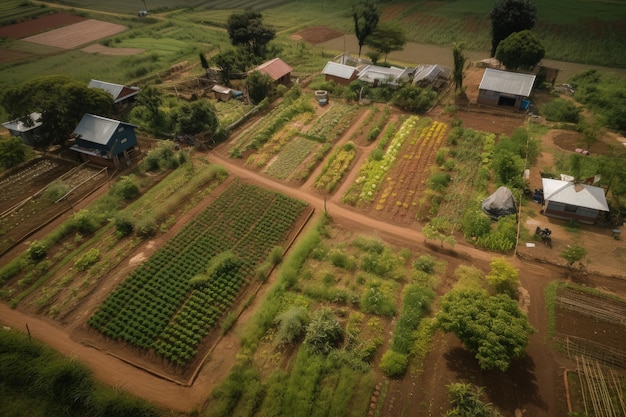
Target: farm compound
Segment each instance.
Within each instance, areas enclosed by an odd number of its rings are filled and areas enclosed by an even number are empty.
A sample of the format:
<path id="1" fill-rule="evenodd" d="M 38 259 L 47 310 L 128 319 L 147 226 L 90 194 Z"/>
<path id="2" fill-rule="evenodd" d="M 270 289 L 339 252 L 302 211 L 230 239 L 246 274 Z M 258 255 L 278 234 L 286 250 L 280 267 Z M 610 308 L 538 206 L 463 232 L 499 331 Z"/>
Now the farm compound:
<path id="1" fill-rule="evenodd" d="M 85 114 L 75 129 L 72 135 L 77 142 L 70 148 L 79 153 L 83 160 L 106 166 L 111 166 L 116 168 L 120 168 L 120 156 L 123 156 L 126 165 L 131 165 L 133 152 L 138 143 L 135 132 L 136 126 L 131 124 L 90 114 Z"/>

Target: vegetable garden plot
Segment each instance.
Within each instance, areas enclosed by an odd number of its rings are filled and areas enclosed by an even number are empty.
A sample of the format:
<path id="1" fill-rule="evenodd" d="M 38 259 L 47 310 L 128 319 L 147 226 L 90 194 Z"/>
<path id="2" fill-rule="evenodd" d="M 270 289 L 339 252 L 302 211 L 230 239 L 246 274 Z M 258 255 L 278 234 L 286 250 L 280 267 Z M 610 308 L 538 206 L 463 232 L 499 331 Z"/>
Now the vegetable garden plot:
<path id="1" fill-rule="evenodd" d="M 89 324 L 107 336 L 147 350 L 153 349 L 160 355 L 172 363 L 183 366 L 194 356 L 199 345 L 218 320 L 232 305 L 238 293 L 252 275 L 256 265 L 265 259 L 272 248 L 284 240 L 297 219 L 306 207 L 305 203 L 277 193 L 236 181 L 206 209 L 139 267 L 108 297 L 89 320 Z M 210 266 L 215 257 L 228 250 L 232 253 L 232 257 L 216 266 Z"/>

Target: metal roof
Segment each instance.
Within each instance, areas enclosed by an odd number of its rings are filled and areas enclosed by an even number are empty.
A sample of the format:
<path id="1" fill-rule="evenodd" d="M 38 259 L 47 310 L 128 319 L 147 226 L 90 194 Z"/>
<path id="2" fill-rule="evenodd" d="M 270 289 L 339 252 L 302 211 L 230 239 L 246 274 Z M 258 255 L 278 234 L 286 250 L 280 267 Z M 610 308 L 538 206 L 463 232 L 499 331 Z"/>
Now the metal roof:
<path id="1" fill-rule="evenodd" d="M 37 112 L 33 112 L 28 116 L 26 116 L 30 118 L 32 124 L 24 123 L 22 119 L 17 119 L 1 124 L 7 129 L 13 131 L 22 132 L 26 132 L 36 128 L 42 125 L 41 118 L 41 113 Z"/>
<path id="2" fill-rule="evenodd" d="M 445 78 L 449 78 L 451 73 L 450 69 L 441 66 L 436 64 L 421 64 L 416 67 L 413 77 L 414 82 L 425 80 L 432 82 L 440 75 Z"/>
<path id="3" fill-rule="evenodd" d="M 544 195 L 544 200 L 557 202 L 572 205 L 593 209 L 604 211 L 610 211 L 606 200 L 604 191 L 602 188 L 589 185 L 553 179 L 543 178 L 542 183 Z"/>
<path id="4" fill-rule="evenodd" d="M 499 70 L 491 68 L 486 68 L 479 86 L 479 89 L 484 90 L 494 91 L 502 93 L 516 95 L 526 97 L 530 96 L 535 79 L 535 75 L 517 73 Z"/>
<path id="5" fill-rule="evenodd" d="M 366 67 L 359 71 L 359 80 L 372 83 L 376 80 L 392 84 L 397 84 L 398 80 L 404 79 L 408 79 L 411 70 L 405 68 L 393 67 L 385 67 L 373 65 L 367 65 Z"/>
<path id="6" fill-rule="evenodd" d="M 252 71 L 256 70 L 269 75 L 274 81 L 276 81 L 288 74 L 293 70 L 289 65 L 279 58 L 275 58 L 262 64 L 253 69 Z"/>
<path id="7" fill-rule="evenodd" d="M 214 92 L 216 92 L 222 94 L 229 94 L 231 93 L 231 89 L 227 87 L 216 84 L 210 89 Z"/>
<path id="8" fill-rule="evenodd" d="M 140 90 L 136 87 L 127 87 L 123 85 L 101 81 L 92 79 L 88 85 L 89 88 L 97 88 L 106 91 L 113 96 L 115 103 L 136 95 Z"/>
<path id="9" fill-rule="evenodd" d="M 356 73 L 357 69 L 351 66 L 333 62 L 329 61 L 325 66 L 322 72 L 324 74 L 346 79 L 349 79 Z"/>
<path id="10" fill-rule="evenodd" d="M 83 140 L 103 145 L 107 145 L 116 129 L 121 125 L 135 127 L 137 126 L 131 124 L 86 113 L 74 130 L 73 135 L 78 136 Z"/>

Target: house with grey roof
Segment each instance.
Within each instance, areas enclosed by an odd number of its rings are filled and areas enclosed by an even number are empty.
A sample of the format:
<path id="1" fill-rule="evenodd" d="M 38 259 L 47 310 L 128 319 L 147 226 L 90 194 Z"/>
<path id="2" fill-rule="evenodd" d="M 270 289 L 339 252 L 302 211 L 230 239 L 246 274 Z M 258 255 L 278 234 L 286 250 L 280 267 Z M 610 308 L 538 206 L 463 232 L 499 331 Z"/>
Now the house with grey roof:
<path id="1" fill-rule="evenodd" d="M 481 104 L 497 106 L 504 106 L 519 109 L 528 105 L 526 99 L 530 96 L 536 76 L 532 74 L 525 74 L 506 71 L 490 68 L 486 68 L 479 86 L 479 92 L 477 102 Z"/>
<path id="2" fill-rule="evenodd" d="M 138 144 L 135 129 L 137 126 L 124 122 L 90 114 L 85 114 L 74 130 L 72 136 L 75 140 L 75 144 L 70 149 L 78 152 L 83 160 L 106 166 L 118 168 L 122 166 L 122 159 L 127 166 L 131 164 L 134 151 Z"/>
<path id="3" fill-rule="evenodd" d="M 585 224 L 594 224 L 602 213 L 610 212 L 605 195 L 604 189 L 595 186 L 569 181 L 564 181 L 555 179 L 543 178 L 542 181 L 544 201 L 543 211 L 546 216 L 569 220 L 573 219 Z"/>
<path id="4" fill-rule="evenodd" d="M 359 69 L 358 75 L 358 79 L 368 83 L 375 87 L 379 85 L 386 84 L 394 86 L 398 86 L 405 82 L 409 81 L 414 69 L 405 68 L 401 68 L 393 66 L 389 67 L 385 67 L 373 65 L 367 65 Z"/>
<path id="5" fill-rule="evenodd" d="M 130 87 L 118 84 L 92 79 L 88 85 L 88 88 L 96 88 L 101 89 L 109 93 L 114 98 L 114 105 L 118 110 L 126 107 L 133 101 L 140 90 L 138 87 Z"/>
<path id="6" fill-rule="evenodd" d="M 329 61 L 325 66 L 322 71 L 325 76 L 325 81 L 333 81 L 338 84 L 343 85 L 347 85 L 358 78 L 358 72 L 356 68 L 352 66 L 334 62 Z"/>

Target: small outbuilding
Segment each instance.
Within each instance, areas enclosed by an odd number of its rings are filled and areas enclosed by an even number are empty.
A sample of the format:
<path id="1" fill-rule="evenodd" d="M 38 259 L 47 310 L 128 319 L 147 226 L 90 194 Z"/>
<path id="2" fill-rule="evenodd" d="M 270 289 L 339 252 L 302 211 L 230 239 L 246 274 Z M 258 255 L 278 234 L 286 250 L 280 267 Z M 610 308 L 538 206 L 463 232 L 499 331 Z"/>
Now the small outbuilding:
<path id="1" fill-rule="evenodd" d="M 425 87 L 430 86 L 436 90 L 442 90 L 450 81 L 452 72 L 451 69 L 435 64 L 423 64 L 417 66 L 413 74 L 413 84 L 420 87 Z"/>
<path id="2" fill-rule="evenodd" d="M 34 112 L 23 118 L 16 119 L 2 124 L 9 131 L 11 136 L 20 137 L 25 144 L 32 146 L 36 146 L 41 140 L 40 132 L 42 124 L 42 115 L 38 112 Z"/>
<path id="3" fill-rule="evenodd" d="M 532 74 L 525 74 L 506 71 L 490 68 L 486 68 L 479 86 L 479 92 L 477 100 L 479 104 L 510 107 L 519 109 L 530 104 L 526 99 L 530 96 L 536 76 Z"/>
<path id="4" fill-rule="evenodd" d="M 88 161 L 100 165 L 118 168 L 131 165 L 136 148 L 138 144 L 135 129 L 137 126 L 127 123 L 90 114 L 85 114 L 76 127 L 72 135 L 75 139 L 75 144 L 70 148 L 79 153 L 83 161 Z"/>
<path id="5" fill-rule="evenodd" d="M 136 96 L 140 91 L 138 87 L 131 87 L 92 79 L 88 85 L 89 88 L 96 88 L 101 89 L 111 94 L 114 100 L 114 105 L 117 110 L 121 110 L 125 108 L 133 102 Z"/>
<path id="6" fill-rule="evenodd" d="M 510 189 L 504 186 L 501 186 L 492 194 L 482 202 L 481 207 L 484 212 L 490 217 L 492 221 L 497 221 L 500 217 L 504 217 L 513 214 L 517 214 L 516 202 Z"/>
<path id="7" fill-rule="evenodd" d="M 358 72 L 356 68 L 352 66 L 346 65 L 339 63 L 329 61 L 325 66 L 321 73 L 325 75 L 326 81 L 333 81 L 338 84 L 343 85 L 347 85 L 358 78 Z"/>
<path id="8" fill-rule="evenodd" d="M 603 188 L 571 181 L 566 181 L 544 178 L 542 180 L 544 202 L 543 213 L 547 216 L 566 220 L 573 219 L 585 224 L 594 224 L 602 213 L 608 213 L 609 209 Z"/>
<path id="9" fill-rule="evenodd" d="M 217 84 L 210 88 L 215 98 L 216 99 L 220 101 L 229 101 L 232 95 L 232 91 L 230 88 Z"/>
<path id="10" fill-rule="evenodd" d="M 258 66 L 249 72 L 258 71 L 268 75 L 278 84 L 290 84 L 291 80 L 291 73 L 293 69 L 281 59 L 277 57 Z"/>
<path id="11" fill-rule="evenodd" d="M 375 87 L 379 85 L 386 84 L 397 87 L 403 82 L 408 81 L 413 71 L 410 69 L 397 67 L 393 66 L 389 67 L 385 67 L 373 65 L 368 65 L 359 70 L 358 79 L 368 83 Z"/>

